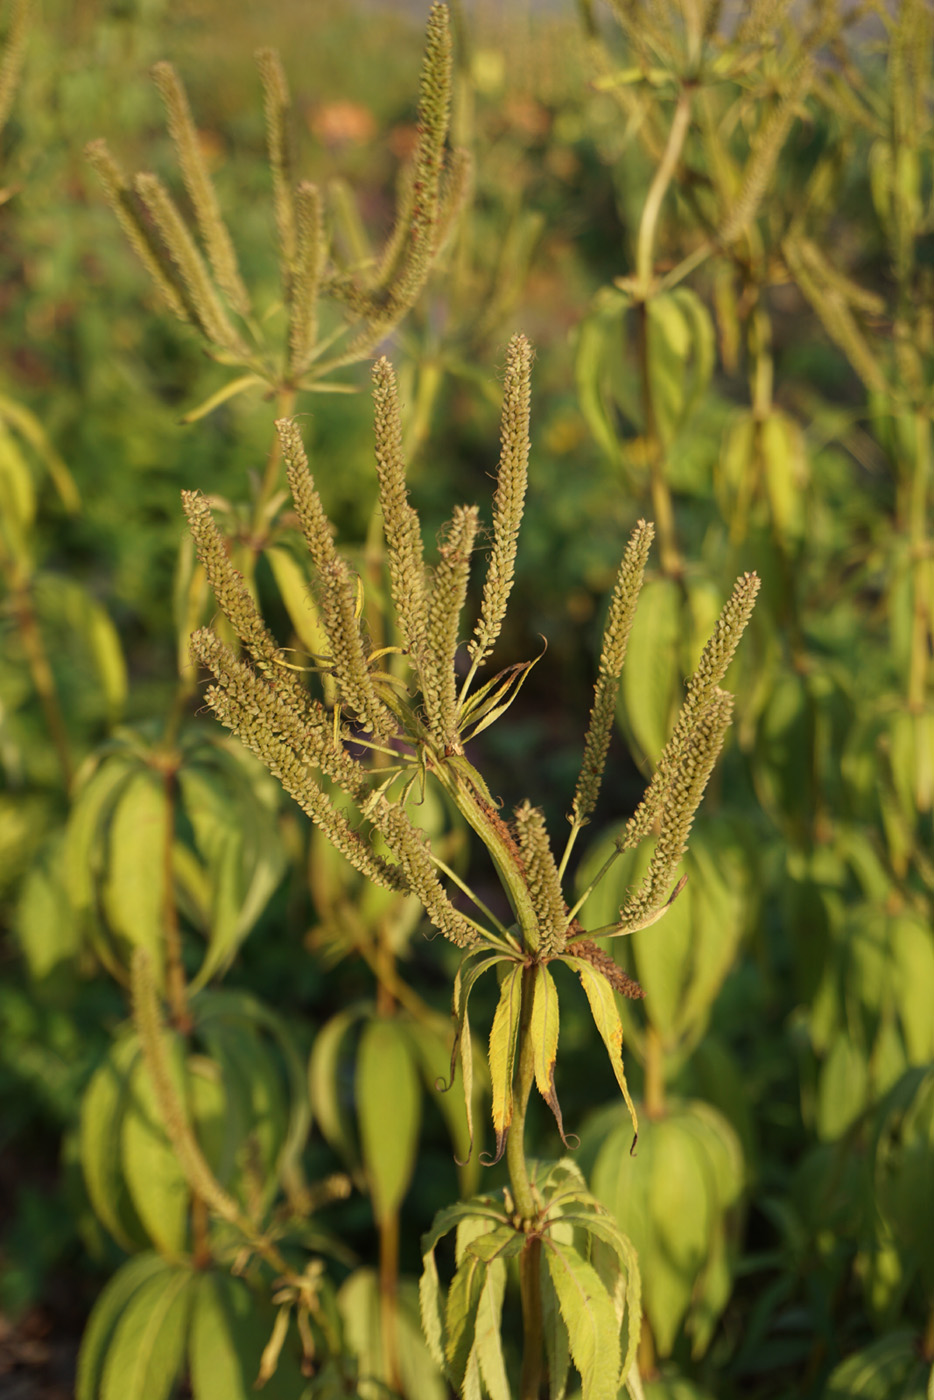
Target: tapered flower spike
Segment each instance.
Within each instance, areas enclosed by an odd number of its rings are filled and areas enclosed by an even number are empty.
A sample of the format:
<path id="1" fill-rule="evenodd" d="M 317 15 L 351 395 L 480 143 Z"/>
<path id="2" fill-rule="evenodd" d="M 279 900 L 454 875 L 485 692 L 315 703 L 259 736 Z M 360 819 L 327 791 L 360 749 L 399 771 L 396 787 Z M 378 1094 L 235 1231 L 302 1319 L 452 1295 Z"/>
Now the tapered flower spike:
<path id="1" fill-rule="evenodd" d="M 654 526 L 640 520 L 631 537 L 619 569 L 605 629 L 592 710 L 585 742 L 583 761 L 572 806 L 572 822 L 579 826 L 586 822 L 596 806 L 614 722 L 619 684 L 648 554 L 654 535 Z"/>
<path id="2" fill-rule="evenodd" d="M 7 31 L 0 64 L 0 132 L 6 124 L 18 85 L 24 57 L 26 41 L 34 0 L 17 0 Z"/>
<path id="3" fill-rule="evenodd" d="M 651 832 L 666 799 L 673 775 L 691 744 L 699 718 L 706 710 L 727 670 L 753 610 L 761 582 L 755 573 L 746 573 L 737 579 L 731 596 L 721 612 L 713 633 L 704 649 L 695 674 L 688 683 L 686 695 L 673 732 L 666 744 L 644 796 L 617 843 L 619 850 L 632 849 Z"/>
<path id="4" fill-rule="evenodd" d="M 289 368 L 292 379 L 299 379 L 311 363 L 317 338 L 317 303 L 327 251 L 321 195 L 316 185 L 303 181 L 298 187 L 295 200 L 297 233 L 296 256 L 289 311 Z"/>
<path id="5" fill-rule="evenodd" d="M 228 544 L 216 526 L 205 498 L 198 492 L 182 491 L 182 501 L 198 556 L 219 606 L 247 651 L 264 670 L 276 673 L 280 696 L 304 722 L 310 715 L 310 697 L 296 674 L 281 665 L 282 654 L 277 642 L 267 628 L 242 576 L 234 566 L 229 553 Z"/>
<path id="6" fill-rule="evenodd" d="M 169 310 L 183 323 L 194 323 L 197 319 L 189 308 L 184 290 L 178 283 L 178 277 L 164 250 L 141 215 L 138 197 L 103 139 L 89 142 L 85 148 L 85 155 L 100 180 L 106 198 L 114 212 L 132 248 L 148 273 Z"/>
<path id="7" fill-rule="evenodd" d="M 175 147 L 186 188 L 194 210 L 202 240 L 216 281 L 234 310 L 241 316 L 248 317 L 251 311 L 249 296 L 240 274 L 235 250 L 220 210 L 213 184 L 204 159 L 185 90 L 174 68 L 167 61 L 155 64 L 152 72 L 166 110 L 169 132 Z"/>
<path id="8" fill-rule="evenodd" d="M 814 77 L 815 65 L 811 56 L 802 55 L 796 71 L 788 77 L 788 83 L 781 100 L 766 120 L 751 149 L 737 199 L 719 232 L 719 241 L 728 245 L 740 236 L 756 216 L 762 199 L 771 182 L 774 169 L 785 143 L 788 133 Z"/>
<path id="9" fill-rule="evenodd" d="M 543 812 L 526 801 L 514 814 L 519 846 L 526 872 L 529 889 L 539 922 L 539 955 L 550 956 L 560 953 L 566 941 L 568 916 L 557 868 L 550 845 Z"/>
<path id="10" fill-rule="evenodd" d="M 445 144 L 450 118 L 453 56 L 449 17 L 446 5 L 434 2 L 429 15 L 418 112 L 419 134 L 413 165 L 412 199 L 406 244 L 406 256 L 397 285 L 393 289 L 393 299 L 399 306 L 410 306 L 426 281 L 434 252 Z"/>
<path id="11" fill-rule="evenodd" d="M 274 685 L 237 660 L 208 628 L 194 632 L 190 645 L 193 657 L 215 676 L 216 685 L 209 687 L 205 698 L 215 713 L 266 766 L 351 865 L 373 883 L 384 888 L 408 890 L 408 883 L 401 868 L 385 863 L 328 798 L 314 776 L 319 771 L 355 799 L 359 805 L 370 797 L 365 774 L 334 739 L 330 722 L 322 707 L 311 708 L 308 718 L 296 714 Z"/>
<path id="12" fill-rule="evenodd" d="M 278 53 L 270 48 L 262 48 L 256 55 L 264 92 L 264 106 L 268 155 L 272 174 L 275 211 L 281 254 L 281 264 L 289 285 L 296 254 L 296 223 L 291 184 L 292 163 L 288 125 L 291 113 L 291 101 L 286 76 Z"/>
<path id="13" fill-rule="evenodd" d="M 661 819 L 661 829 L 646 875 L 640 888 L 620 911 L 618 932 L 627 933 L 649 925 L 673 897 L 677 869 L 685 853 L 692 824 L 711 773 L 721 750 L 732 717 L 733 697 L 728 693 L 717 689 L 697 718 L 688 744 L 671 776 Z"/>
<path id="14" fill-rule="evenodd" d="M 439 707 L 437 715 L 429 714 L 430 727 L 443 746 L 457 747 L 457 702 L 455 656 L 460 638 L 459 623 L 466 599 L 471 558 L 479 522 L 478 507 L 457 507 L 440 548 L 440 560 L 433 576 L 428 619 L 428 654 L 436 661 L 439 686 Z"/>
<path id="15" fill-rule="evenodd" d="M 384 357 L 375 364 L 373 371 L 374 422 L 379 497 L 388 549 L 388 562 L 391 591 L 404 644 L 417 674 L 430 713 L 439 713 L 441 686 L 436 658 L 431 658 L 428 643 L 428 609 L 421 529 L 418 517 L 408 500 L 402 444 L 402 431 L 395 374 L 388 360 Z"/>
<path id="16" fill-rule="evenodd" d="M 518 533 L 524 509 L 528 473 L 531 365 L 532 353 L 530 343 L 523 334 L 512 337 L 507 352 L 501 430 L 501 452 L 496 492 L 494 498 L 493 543 L 489 558 L 481 606 L 481 614 L 468 650 L 476 668 L 491 652 L 500 632 L 513 582 Z"/>
<path id="17" fill-rule="evenodd" d="M 350 567 L 334 545 L 333 528 L 325 513 L 308 466 L 307 458 L 298 428 L 291 420 L 281 419 L 276 422 L 292 494 L 315 570 L 320 614 L 330 650 L 330 665 L 341 700 L 377 735 L 388 736 L 396 732 L 396 722 L 378 696 L 367 660 L 367 653 L 357 612 L 357 584 Z"/>
<path id="18" fill-rule="evenodd" d="M 203 260 L 173 200 L 159 178 L 152 173 L 141 173 L 134 178 L 135 190 L 153 221 L 184 286 L 194 316 L 208 342 L 240 359 L 248 358 L 249 350 L 230 322 L 220 301 Z"/>

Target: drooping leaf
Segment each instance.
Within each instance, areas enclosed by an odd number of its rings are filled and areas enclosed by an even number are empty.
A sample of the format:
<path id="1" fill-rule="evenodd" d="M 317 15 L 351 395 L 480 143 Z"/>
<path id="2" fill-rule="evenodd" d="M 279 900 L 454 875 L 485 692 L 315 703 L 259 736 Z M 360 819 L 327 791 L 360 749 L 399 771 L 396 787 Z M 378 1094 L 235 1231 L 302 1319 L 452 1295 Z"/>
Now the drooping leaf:
<path id="1" fill-rule="evenodd" d="M 542 1240 L 549 1272 L 567 1331 L 571 1356 L 581 1377 L 583 1400 L 602 1400 L 616 1394 L 620 1381 L 619 1327 L 613 1303 L 596 1271 L 569 1246 L 547 1236 Z"/>
<path id="2" fill-rule="evenodd" d="M 119 1143 L 124 1175 L 132 1202 L 149 1236 L 160 1251 L 170 1259 L 178 1259 L 183 1255 L 186 1243 L 190 1193 L 187 1181 L 163 1126 L 155 1091 L 145 1061 L 140 1057 L 135 1061 L 130 1074 L 127 1103 L 122 1118 Z M 166 1032 L 164 1036 L 166 1054 L 177 1102 L 183 1105 L 186 1100 L 184 1054 L 179 1036 Z"/>
<path id="3" fill-rule="evenodd" d="M 553 1112 L 563 1141 L 565 1141 L 561 1110 L 555 1089 L 554 1076 L 559 1030 L 559 1007 L 557 991 L 552 977 L 545 964 L 538 964 L 535 970 L 530 1032 L 534 1049 L 534 1071 L 537 1088 Z"/>
<path id="4" fill-rule="evenodd" d="M 142 1054 L 136 1033 L 128 1033 L 116 1040 L 89 1083 L 82 1100 L 80 1127 L 80 1157 L 88 1195 L 96 1214 L 120 1246 L 131 1253 L 146 1236 L 127 1190 L 116 1145 L 119 1141 L 123 1118 L 129 1103 L 131 1075 Z"/>
<path id="5" fill-rule="evenodd" d="M 477 1307 L 474 1329 L 474 1337 L 470 1360 L 476 1360 L 484 1386 L 491 1400 L 511 1400 L 511 1396 L 502 1344 L 502 1314 L 506 1280 L 506 1264 L 494 1259 L 487 1269 Z"/>
<path id="6" fill-rule="evenodd" d="M 259 1393 L 256 1383 L 263 1351 L 272 1329 L 275 1313 L 270 1304 L 253 1293 L 246 1282 L 221 1272 L 205 1272 L 198 1277 L 192 1313 L 189 1349 L 190 1375 L 194 1400 L 254 1400 L 258 1393 L 266 1400 L 299 1400 L 306 1383 L 301 1374 L 296 1347 L 287 1343 L 280 1352 L 277 1368 Z"/>
<path id="7" fill-rule="evenodd" d="M 349 1049 L 349 1041 L 355 1025 L 366 1013 L 366 1007 L 356 1006 L 339 1011 L 318 1033 L 313 1044 L 308 1067 L 309 1094 L 317 1122 L 326 1140 L 351 1170 L 358 1169 L 359 1153 L 355 1138 L 354 1121 L 350 1106 L 350 1098 L 342 1073 L 342 1059 Z"/>
<path id="8" fill-rule="evenodd" d="M 102 1374 L 112 1338 L 127 1305 L 135 1293 L 153 1277 L 170 1273 L 173 1268 L 156 1253 L 148 1252 L 127 1260 L 110 1279 L 97 1299 L 83 1334 L 77 1364 L 76 1400 L 99 1400 Z"/>
<path id="9" fill-rule="evenodd" d="M 415 1160 L 420 1114 L 420 1088 L 409 1041 L 403 1028 L 392 1020 L 377 1018 L 365 1024 L 359 1047 L 355 1080 L 355 1094 L 363 1159 L 377 1220 L 386 1221 L 397 1212 L 410 1183 Z"/>
<path id="10" fill-rule="evenodd" d="M 497 1148 L 492 1161 L 499 1161 L 505 1149 L 506 1138 L 513 1114 L 513 1076 L 522 998 L 523 966 L 515 963 L 506 973 L 502 983 L 499 1002 L 493 1020 L 489 1043 L 489 1061 L 492 1089 L 492 1114 Z"/>
<path id="11" fill-rule="evenodd" d="M 603 976 L 591 964 L 580 958 L 566 956 L 561 959 L 578 974 L 587 997 L 595 1025 L 607 1050 L 613 1070 L 631 1118 L 636 1138 L 638 1137 L 638 1121 L 634 1104 L 629 1091 L 622 1062 L 622 1027 L 612 988 Z"/>
<path id="12" fill-rule="evenodd" d="M 103 903 L 110 929 L 126 960 L 133 948 L 142 947 L 148 951 L 161 983 L 164 960 L 164 924 L 167 896 L 165 865 L 166 828 L 170 810 L 164 782 L 157 773 L 144 769 L 132 774 L 117 800 L 110 823 L 108 865 L 102 891 Z"/>
<path id="13" fill-rule="evenodd" d="M 114 1331 L 104 1365 L 99 1400 L 168 1400 L 183 1363 L 196 1275 L 187 1267 L 176 1267 L 155 1273 L 137 1289 L 129 1300 Z"/>

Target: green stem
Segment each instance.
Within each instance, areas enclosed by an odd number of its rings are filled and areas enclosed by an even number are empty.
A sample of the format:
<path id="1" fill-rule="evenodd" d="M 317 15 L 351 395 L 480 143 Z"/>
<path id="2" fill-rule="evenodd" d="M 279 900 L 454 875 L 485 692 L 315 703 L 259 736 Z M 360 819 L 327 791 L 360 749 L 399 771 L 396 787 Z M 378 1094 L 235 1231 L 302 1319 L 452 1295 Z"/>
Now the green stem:
<path id="1" fill-rule="evenodd" d="M 534 1075 L 534 1044 L 531 1033 L 531 1020 L 535 967 L 526 967 L 523 979 L 522 1005 L 519 1032 L 519 1060 L 514 1087 L 513 1116 L 507 1140 L 506 1160 L 517 1214 L 524 1223 L 533 1223 L 539 1214 L 528 1171 L 524 1141 L 526 1116 Z M 540 1281 L 541 1240 L 533 1236 L 520 1257 L 520 1284 L 523 1319 L 523 1355 L 519 1400 L 539 1400 L 542 1376 L 543 1326 Z"/>
<path id="2" fill-rule="evenodd" d="M 11 610 L 16 620 L 31 677 L 56 754 L 66 792 L 70 790 L 74 773 L 68 735 L 52 669 L 50 665 L 33 605 L 30 581 L 18 576 L 19 570 L 12 560 L 4 556 L 3 563 L 9 589 Z"/>
<path id="3" fill-rule="evenodd" d="M 663 200 L 673 177 L 690 124 L 691 100 L 689 92 L 683 89 L 679 96 L 665 149 L 646 196 L 637 239 L 636 262 L 636 277 L 641 298 L 646 300 L 651 290 L 656 228 Z"/>
<path id="4" fill-rule="evenodd" d="M 659 548 L 662 571 L 667 577 L 678 578 L 684 572 L 676 542 L 673 505 L 665 473 L 665 456 L 656 416 L 650 362 L 648 301 L 641 301 L 636 304 L 637 352 L 641 385 L 646 451 L 649 466 L 652 507 Z"/>
<path id="5" fill-rule="evenodd" d="M 925 586 L 929 565 L 929 542 L 925 539 L 931 464 L 931 424 L 925 412 L 917 411 L 915 417 L 915 434 L 916 446 L 910 490 L 909 526 L 912 568 L 912 632 L 908 692 L 908 708 L 917 714 L 922 710 L 925 702 L 932 621 L 929 611 L 928 591 Z"/>
<path id="6" fill-rule="evenodd" d="M 402 1393 L 402 1383 L 399 1365 L 397 1338 L 397 1301 L 399 1258 L 399 1216 L 395 1212 L 379 1223 L 379 1279 L 381 1331 L 384 1374 L 388 1384 L 393 1390 Z"/>

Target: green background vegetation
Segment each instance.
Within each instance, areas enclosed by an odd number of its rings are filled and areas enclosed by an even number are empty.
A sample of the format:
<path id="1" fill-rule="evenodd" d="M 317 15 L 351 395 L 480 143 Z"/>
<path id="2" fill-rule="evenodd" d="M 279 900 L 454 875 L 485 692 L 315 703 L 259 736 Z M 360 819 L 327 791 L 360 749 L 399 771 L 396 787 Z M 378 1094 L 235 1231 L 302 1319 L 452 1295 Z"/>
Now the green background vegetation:
<path id="1" fill-rule="evenodd" d="M 638 1353 L 649 1397 L 925 1397 L 934 1363 L 934 856 L 934 579 L 931 440 L 934 393 L 934 48 L 929 6 L 909 0 L 891 17 L 831 3 L 783 21 L 780 7 L 746 7 L 762 26 L 702 25 L 703 6 L 653 4 L 629 31 L 600 6 L 531 15 L 455 8 L 456 94 L 451 141 L 473 152 L 476 187 L 440 264 L 389 345 L 405 404 L 410 483 L 429 541 L 461 500 L 489 509 L 505 345 L 517 328 L 535 344 L 530 490 L 501 665 L 549 646 L 507 717 L 476 741 L 476 762 L 508 811 L 527 795 L 561 832 L 580 759 L 605 603 L 626 537 L 642 516 L 659 528 L 624 673 L 618 730 L 598 812 L 578 846 L 582 889 L 638 800 L 701 648 L 737 574 L 756 569 L 764 587 L 731 675 L 737 722 L 694 831 L 685 891 L 662 923 L 608 947 L 647 993 L 623 1007 L 626 1067 L 644 1117 L 638 1152 L 582 998 L 564 1003 L 556 1083 L 581 1170 L 638 1248 L 648 1318 Z M 165 58 L 179 70 L 255 305 L 273 310 L 280 295 L 256 47 L 278 47 L 293 91 L 299 174 L 330 190 L 337 241 L 353 249 L 349 201 L 378 245 L 390 230 L 398 164 L 412 147 L 423 16 L 340 3 L 214 6 L 127 2 L 46 5 L 32 20 L 0 167 L 0 538 L 4 599 L 0 692 L 2 1307 L 9 1364 L 27 1370 L 30 1335 L 73 1341 L 112 1275 L 138 1303 L 169 1299 L 176 1262 L 206 1242 L 127 1037 L 126 948 L 161 937 L 158 757 L 166 722 L 182 726 L 172 883 L 190 978 L 209 947 L 217 976 L 173 1049 L 204 1147 L 242 1194 L 310 1191 L 300 1244 L 324 1263 L 334 1305 L 318 1344 L 418 1398 L 446 1394 L 420 1339 L 416 1288 L 423 1231 L 457 1195 L 502 1185 L 502 1168 L 462 1167 L 462 1109 L 433 1088 L 447 1063 L 455 949 L 426 939 L 417 907 L 362 884 L 201 708 L 185 639 L 213 610 L 197 593 L 178 492 L 201 489 L 242 526 L 270 447 L 273 405 L 244 393 L 193 424 L 179 421 L 231 377 L 161 305 L 123 238 L 82 151 L 101 136 L 127 170 L 155 170 L 183 197 L 150 66 Z M 376 495 L 367 366 L 340 372 L 359 393 L 299 395 L 295 405 L 325 505 L 352 557 L 365 562 Z M 194 1394 L 250 1384 L 276 1315 L 268 1280 L 232 1278 L 233 1245 L 200 1268 L 187 1343 Z M 303 653 L 293 572 L 265 558 L 255 572 L 265 613 L 284 643 Z M 641 872 L 622 861 L 587 910 L 590 925 L 609 925 Z M 450 812 L 429 806 L 418 818 L 466 874 L 469 843 Z M 267 1393 L 298 1397 L 304 1386 L 291 1333 Z M 174 1372 L 161 1377 L 118 1378 L 130 1398 L 170 1393 Z M 529 1125 L 542 1159 L 560 1155 L 552 1119 L 542 1111 Z M 674 161 L 653 228 L 644 215 L 666 148 Z M 471 1009 L 483 1041 L 496 999 L 481 983 Z M 396 1237 L 400 1283 L 394 1322 L 383 1311 Z M 514 1369 L 522 1330 L 508 1294 L 505 1344 Z M 8 53 L 22 7 L 5 7 Z M 475 1121 L 490 1118 L 480 1083 Z M 691 121 L 672 147 L 683 104 Z"/>

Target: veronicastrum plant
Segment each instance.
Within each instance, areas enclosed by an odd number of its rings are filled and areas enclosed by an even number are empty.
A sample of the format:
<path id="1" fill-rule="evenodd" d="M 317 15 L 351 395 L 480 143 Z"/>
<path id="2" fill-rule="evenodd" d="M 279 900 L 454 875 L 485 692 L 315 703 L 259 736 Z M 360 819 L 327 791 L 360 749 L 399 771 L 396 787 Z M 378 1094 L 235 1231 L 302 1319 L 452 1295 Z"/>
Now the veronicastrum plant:
<path id="1" fill-rule="evenodd" d="M 292 495 L 313 566 L 315 601 L 328 648 L 300 669 L 270 633 L 201 495 L 185 492 L 184 505 L 202 565 L 243 652 L 204 627 L 192 636 L 192 654 L 213 676 L 206 699 L 216 714 L 264 764 L 352 865 L 375 885 L 416 894 L 433 926 L 463 951 L 453 990 L 455 1034 L 452 1068 L 459 1062 L 469 1124 L 474 1068 L 467 1003 L 479 976 L 496 969 L 501 989 L 488 1041 L 496 1162 L 506 1156 L 509 1188 L 459 1203 L 441 1213 L 425 1240 L 421 1316 L 430 1350 L 458 1392 L 509 1396 L 500 1328 L 508 1260 L 518 1262 L 524 1326 L 521 1396 L 538 1396 L 546 1353 L 553 1392 L 559 1394 L 572 1360 L 588 1397 L 615 1394 L 619 1384 L 641 1393 L 635 1356 L 641 1322 L 639 1268 L 633 1249 L 571 1162 L 536 1164 L 526 1157 L 525 1120 L 533 1083 L 548 1104 L 567 1145 L 554 1079 L 559 1027 L 559 996 L 551 965 L 563 963 L 578 975 L 633 1122 L 633 1151 L 639 1129 L 622 1062 L 622 1028 L 614 994 L 640 996 L 641 990 L 594 939 L 622 937 L 657 921 L 683 886 L 678 872 L 696 811 L 730 723 L 733 697 L 719 687 L 756 600 L 756 575 L 740 577 L 689 682 L 680 714 L 639 807 L 617 837 L 614 849 L 579 899 L 568 901 L 563 888 L 574 844 L 594 810 L 603 777 L 621 673 L 654 530 L 639 521 L 623 555 L 609 609 L 591 715 L 563 855 L 555 859 L 542 811 L 523 801 L 508 822 L 465 748 L 510 707 L 535 662 L 520 663 L 481 679 L 502 628 L 511 587 L 528 473 L 531 347 L 516 335 L 507 353 L 498 477 L 479 616 L 459 668 L 472 555 L 481 529 L 478 508 L 459 506 L 442 534 L 437 564 L 426 564 L 420 521 L 408 499 L 396 376 L 385 357 L 373 368 L 376 462 L 397 641 L 373 650 L 365 629 L 363 586 L 337 548 L 294 422 L 276 422 Z M 510 913 L 499 916 L 433 851 L 403 805 L 413 787 L 437 783 L 490 854 Z M 619 857 L 647 839 L 655 842 L 647 870 L 610 925 L 588 931 L 582 922 L 588 897 Z M 435 1263 L 435 1246 L 452 1229 L 457 1230 L 457 1270 L 445 1292 Z M 303 672 L 320 677 L 320 696 L 306 684 Z"/>

